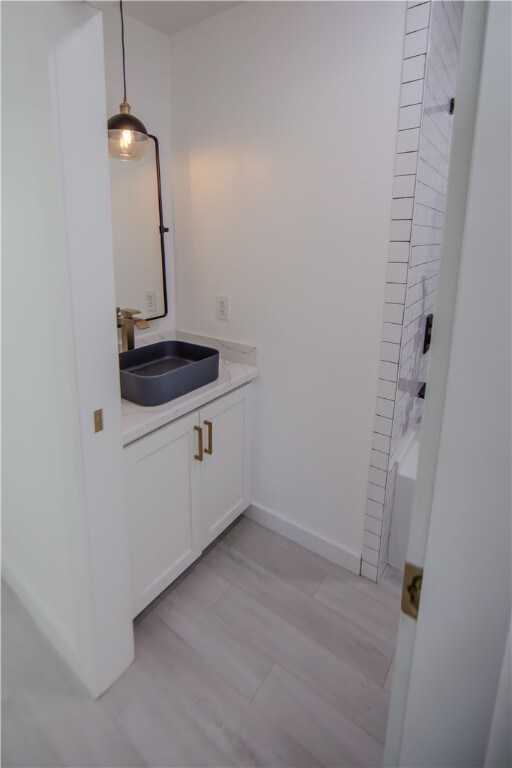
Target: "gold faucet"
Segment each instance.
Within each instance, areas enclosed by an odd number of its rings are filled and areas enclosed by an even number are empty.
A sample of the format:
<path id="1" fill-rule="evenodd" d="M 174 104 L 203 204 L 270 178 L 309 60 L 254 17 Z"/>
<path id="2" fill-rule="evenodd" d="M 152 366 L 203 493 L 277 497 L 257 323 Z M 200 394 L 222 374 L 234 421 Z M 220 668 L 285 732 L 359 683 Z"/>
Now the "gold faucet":
<path id="1" fill-rule="evenodd" d="M 117 327 L 121 327 L 122 351 L 126 351 L 134 349 L 134 329 L 136 326 L 139 330 L 151 327 L 149 324 L 144 318 L 135 318 L 134 315 L 140 314 L 140 310 L 127 308 L 123 309 L 116 307 Z"/>

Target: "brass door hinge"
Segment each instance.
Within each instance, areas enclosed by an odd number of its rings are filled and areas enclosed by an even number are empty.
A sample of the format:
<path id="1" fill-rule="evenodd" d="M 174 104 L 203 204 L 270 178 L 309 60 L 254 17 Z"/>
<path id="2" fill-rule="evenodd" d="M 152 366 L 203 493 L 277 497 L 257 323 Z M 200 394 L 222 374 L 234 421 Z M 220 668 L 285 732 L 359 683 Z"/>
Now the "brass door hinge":
<path id="1" fill-rule="evenodd" d="M 423 575 L 423 568 L 414 565 L 410 563 L 406 562 L 404 572 L 402 591 L 401 610 L 407 615 L 417 620 L 419 609 Z"/>

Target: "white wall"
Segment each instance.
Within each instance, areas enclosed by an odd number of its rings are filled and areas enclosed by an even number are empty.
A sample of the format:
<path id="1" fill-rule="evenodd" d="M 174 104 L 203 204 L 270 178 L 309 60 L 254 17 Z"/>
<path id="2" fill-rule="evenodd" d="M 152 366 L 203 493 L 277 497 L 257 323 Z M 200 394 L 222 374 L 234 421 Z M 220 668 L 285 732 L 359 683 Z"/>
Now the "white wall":
<path id="1" fill-rule="evenodd" d="M 78 654 L 78 608 L 75 603 L 77 584 L 76 563 L 84 563 L 79 544 L 79 516 L 83 502 L 80 489 L 77 396 L 72 374 L 73 362 L 71 310 L 68 288 L 68 269 L 62 233 L 50 98 L 44 6 L 12 4 L 2 6 L 2 270 L 2 355 L 3 445 L 2 548 L 3 566 L 13 574 L 47 618 L 70 655 Z M 37 114 L 37 143 L 34 139 L 33 121 L 34 109 Z"/>
<path id="2" fill-rule="evenodd" d="M 457 0 L 438 1 L 412 5 L 407 10 L 395 173 L 386 293 L 374 431 L 374 448 L 370 462 L 367 511 L 365 526 L 362 574 L 375 579 L 380 578 L 386 567 L 398 458 L 421 417 L 423 400 L 416 396 L 422 384 L 426 382 L 430 352 L 422 353 L 426 317 L 435 311 L 439 270 L 453 116 L 449 113 L 451 97 L 455 94 L 463 4 Z"/>
<path id="3" fill-rule="evenodd" d="M 82 3 L 14 3 L 2 7 L 2 73 L 2 151 L 3 359 L 3 458 L 2 557 L 5 577 L 51 641 L 94 696 L 104 691 L 134 658 L 131 617 L 120 412 L 108 176 L 101 15 Z M 94 434 L 93 410 L 103 409 L 104 430 Z"/>
<path id="4" fill-rule="evenodd" d="M 168 308 L 168 316 L 151 322 L 151 327 L 146 333 L 175 329 L 172 190 L 171 183 L 171 145 L 169 37 L 162 33 L 128 16 L 125 9 L 124 17 L 126 60 L 127 97 L 132 109 L 132 113 L 142 121 L 150 133 L 156 136 L 159 142 L 164 225 L 171 229 L 165 237 Z M 116 2 L 112 8 L 102 8 L 103 17 L 105 52 L 105 70 L 107 105 L 107 113 L 109 117 L 119 112 L 119 105 L 123 98 L 121 27 L 119 6 Z M 139 336 L 145 332 L 136 331 Z M 145 307 L 136 307 L 143 311 Z"/>
<path id="5" fill-rule="evenodd" d="M 270 512 L 275 524 L 281 517 L 332 545 L 347 567 L 359 568 L 380 341 L 405 12 L 403 3 L 247 3 L 171 36 L 171 110 L 176 233 L 177 326 L 182 330 L 259 345 L 262 376 L 258 383 L 255 446 L 255 505 Z M 219 293 L 231 296 L 232 320 L 216 320 L 215 298 Z"/>
<path id="6" fill-rule="evenodd" d="M 435 310 L 446 204 L 446 196 L 453 117 L 450 113 L 450 99 L 455 96 L 463 6 L 459 1 L 446 0 L 432 3 L 425 80 L 425 88 L 419 141 L 418 162 L 410 243 L 411 247 L 406 282 L 405 310 L 400 352 L 400 370 L 394 418 L 391 451 L 396 456 L 421 413 L 422 400 L 417 398 L 417 393 L 427 378 L 430 353 L 422 354 L 426 316 Z M 408 113 L 405 117 L 414 125 L 414 113 Z M 429 6 L 423 5 L 418 11 Z"/>

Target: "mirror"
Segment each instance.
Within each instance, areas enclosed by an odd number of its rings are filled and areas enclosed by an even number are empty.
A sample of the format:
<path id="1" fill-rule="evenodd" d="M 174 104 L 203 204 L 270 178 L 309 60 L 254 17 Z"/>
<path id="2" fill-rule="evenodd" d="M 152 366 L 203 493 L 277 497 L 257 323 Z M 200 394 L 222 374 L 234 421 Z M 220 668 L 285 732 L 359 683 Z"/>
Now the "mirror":
<path id="1" fill-rule="evenodd" d="M 150 320 L 165 316 L 167 312 L 167 303 L 164 234 L 169 230 L 163 224 L 158 139 L 150 134 L 148 152 L 141 160 L 134 162 L 125 162 L 110 158 L 110 176 L 116 306 L 141 310 L 138 317 Z"/>

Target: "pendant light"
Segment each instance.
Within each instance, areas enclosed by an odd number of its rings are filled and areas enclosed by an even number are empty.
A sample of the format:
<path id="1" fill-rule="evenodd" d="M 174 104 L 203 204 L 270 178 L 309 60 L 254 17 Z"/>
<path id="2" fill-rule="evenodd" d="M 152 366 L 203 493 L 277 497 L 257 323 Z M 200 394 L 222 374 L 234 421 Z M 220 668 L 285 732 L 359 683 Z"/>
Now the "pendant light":
<path id="1" fill-rule="evenodd" d="M 124 33 L 124 24 L 122 0 L 120 0 L 121 31 L 123 69 L 124 97 L 120 107 L 120 113 L 108 119 L 108 136 L 109 156 L 116 159 L 127 160 L 139 160 L 146 154 L 148 147 L 148 133 L 142 122 L 130 114 L 131 107 L 127 101 L 126 90 L 125 52 Z"/>

